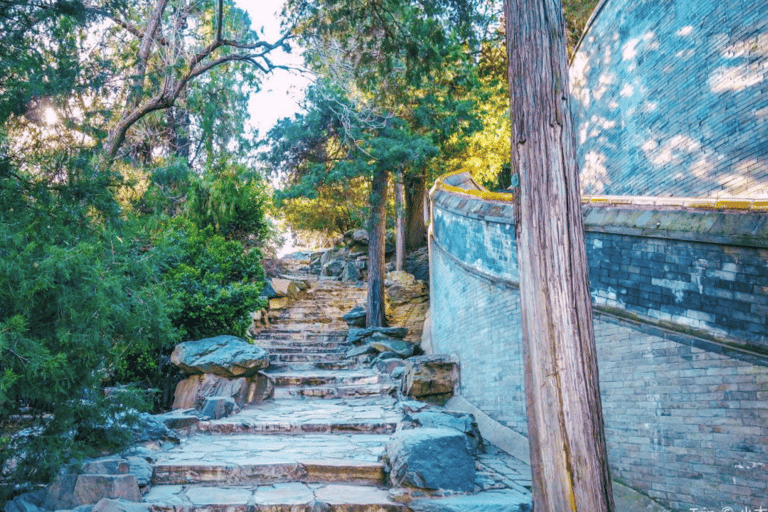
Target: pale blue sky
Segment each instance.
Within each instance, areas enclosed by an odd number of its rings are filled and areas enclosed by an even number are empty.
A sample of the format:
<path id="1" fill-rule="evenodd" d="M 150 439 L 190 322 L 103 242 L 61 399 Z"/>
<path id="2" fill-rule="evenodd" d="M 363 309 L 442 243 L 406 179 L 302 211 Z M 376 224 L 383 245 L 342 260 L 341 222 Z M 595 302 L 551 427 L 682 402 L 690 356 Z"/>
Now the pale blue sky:
<path id="1" fill-rule="evenodd" d="M 293 115 L 298 109 L 298 103 L 309 80 L 300 74 L 277 70 L 267 77 L 262 84 L 262 90 L 252 97 L 249 109 L 253 126 L 263 135 L 271 128 L 278 119 Z M 236 0 L 236 4 L 248 12 L 252 22 L 252 28 L 259 31 L 264 28 L 264 38 L 269 41 L 277 40 L 280 36 L 279 15 L 284 0 Z M 286 54 L 281 51 L 273 52 L 271 58 L 275 64 L 299 66 L 303 63 L 299 54 L 300 50 L 296 50 L 291 54 Z"/>

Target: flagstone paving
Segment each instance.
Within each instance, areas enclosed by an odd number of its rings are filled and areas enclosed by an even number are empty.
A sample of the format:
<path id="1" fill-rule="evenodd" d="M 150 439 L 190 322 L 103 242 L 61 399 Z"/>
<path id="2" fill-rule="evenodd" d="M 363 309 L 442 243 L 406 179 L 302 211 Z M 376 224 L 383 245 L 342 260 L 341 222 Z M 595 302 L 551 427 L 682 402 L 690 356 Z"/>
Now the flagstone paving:
<path id="1" fill-rule="evenodd" d="M 475 510 L 524 511 L 530 506 L 530 468 L 520 460 L 490 445 L 477 459 L 477 494 L 453 496 L 437 492 L 387 488 L 385 465 L 381 460 L 388 439 L 403 415 L 396 397 L 398 382 L 385 375 L 345 360 L 347 326 L 340 317 L 352 308 L 365 302 L 365 289 L 307 275 L 292 276 L 309 281 L 310 289 L 254 340 L 271 354 L 271 366 L 266 370 L 275 385 L 274 397 L 225 418 L 198 422 L 184 431 L 180 444 L 159 452 L 155 461 L 153 483 L 144 500 L 155 511 L 254 512 L 260 511 L 321 512 L 339 511 L 346 512 L 471 511 Z"/>

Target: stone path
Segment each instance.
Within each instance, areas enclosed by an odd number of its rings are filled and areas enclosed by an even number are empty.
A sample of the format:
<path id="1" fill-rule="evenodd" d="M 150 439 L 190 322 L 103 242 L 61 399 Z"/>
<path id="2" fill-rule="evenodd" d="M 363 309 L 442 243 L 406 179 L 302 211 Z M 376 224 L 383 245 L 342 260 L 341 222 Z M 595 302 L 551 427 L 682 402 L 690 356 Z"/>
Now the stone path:
<path id="1" fill-rule="evenodd" d="M 411 490 L 387 489 L 384 464 L 380 460 L 390 435 L 403 415 L 395 397 L 399 382 L 370 368 L 359 368 L 345 358 L 347 326 L 340 317 L 365 300 L 365 289 L 309 276 L 300 276 L 311 281 L 310 290 L 283 313 L 282 318 L 255 340 L 272 354 L 269 372 L 275 386 L 274 398 L 222 419 L 199 422 L 186 431 L 180 444 L 160 452 L 154 465 L 153 485 L 144 499 L 155 510 L 229 512 L 283 511 L 298 512 L 342 511 L 347 512 L 468 511 L 472 510 L 515 511 L 529 509 L 530 468 L 521 461 L 491 446 L 478 457 L 477 495 L 440 496 Z"/>

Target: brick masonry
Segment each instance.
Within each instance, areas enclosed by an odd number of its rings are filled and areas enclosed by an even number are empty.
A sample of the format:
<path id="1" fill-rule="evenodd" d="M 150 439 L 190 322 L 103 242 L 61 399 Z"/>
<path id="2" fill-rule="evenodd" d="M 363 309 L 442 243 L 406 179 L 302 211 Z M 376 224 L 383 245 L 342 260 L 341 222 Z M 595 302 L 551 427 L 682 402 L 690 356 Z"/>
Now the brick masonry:
<path id="1" fill-rule="evenodd" d="M 660 211 L 638 215 L 617 215 L 622 208 L 585 208 L 585 220 L 602 394 L 612 475 L 678 511 L 768 507 L 768 359 L 759 352 L 768 348 L 765 299 L 768 295 L 768 251 L 759 245 L 761 237 L 739 236 L 738 229 L 758 234 L 767 213 L 699 212 L 668 213 L 678 220 L 659 227 L 652 217 Z M 434 351 L 457 355 L 461 363 L 461 394 L 498 422 L 526 434 L 521 348 L 520 303 L 517 278 L 513 204 L 447 191 L 438 185 L 432 192 L 432 220 L 430 237 L 432 344 Z M 733 229 L 721 229 L 723 221 Z"/>
<path id="2" fill-rule="evenodd" d="M 687 197 L 768 197 L 768 58 L 768 12 L 764 0 L 603 0 L 582 40 L 570 69 L 578 157 L 584 194 Z"/>

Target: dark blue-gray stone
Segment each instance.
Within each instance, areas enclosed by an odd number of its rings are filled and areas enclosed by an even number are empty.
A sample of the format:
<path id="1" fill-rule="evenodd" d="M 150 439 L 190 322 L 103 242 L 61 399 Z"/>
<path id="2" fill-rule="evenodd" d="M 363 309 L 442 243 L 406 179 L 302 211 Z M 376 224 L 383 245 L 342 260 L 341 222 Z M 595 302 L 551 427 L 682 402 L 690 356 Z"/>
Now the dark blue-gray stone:
<path id="1" fill-rule="evenodd" d="M 446 428 L 419 428 L 410 430 L 402 430 L 392 435 L 387 443 L 386 452 L 390 467 L 390 484 L 394 487 L 413 487 L 427 489 L 438 489 L 471 492 L 475 486 L 475 459 L 468 450 L 465 435 L 457 430 Z"/>

